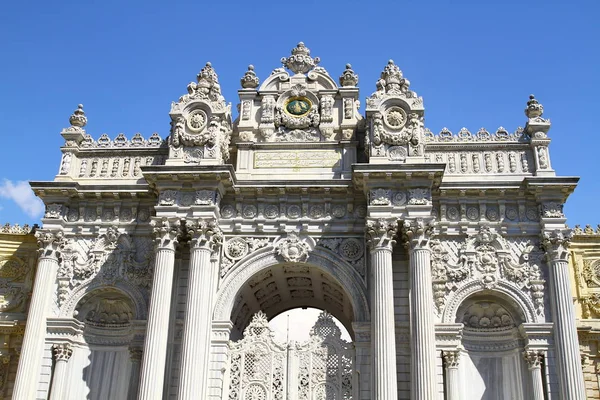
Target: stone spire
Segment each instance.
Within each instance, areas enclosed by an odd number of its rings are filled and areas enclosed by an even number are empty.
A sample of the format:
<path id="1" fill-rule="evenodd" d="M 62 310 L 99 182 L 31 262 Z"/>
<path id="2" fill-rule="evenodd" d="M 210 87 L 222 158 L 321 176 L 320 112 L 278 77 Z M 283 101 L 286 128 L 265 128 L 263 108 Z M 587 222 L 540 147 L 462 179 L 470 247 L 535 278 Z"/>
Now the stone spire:
<path id="1" fill-rule="evenodd" d="M 69 118 L 69 121 L 72 127 L 83 128 L 87 123 L 87 118 L 83 109 L 83 105 L 79 103 L 78 107 Z"/>
<path id="2" fill-rule="evenodd" d="M 247 70 L 244 75 L 241 79 L 241 84 L 242 88 L 247 89 L 254 89 L 258 87 L 259 85 L 259 79 L 254 71 L 254 67 L 253 65 L 249 65 Z"/>
<path id="3" fill-rule="evenodd" d="M 284 67 L 285 67 L 297 74 L 302 74 L 306 73 L 316 66 L 320 61 L 319 57 L 314 58 L 310 56 L 310 51 L 303 42 L 299 42 L 297 46 L 291 51 L 291 56 L 287 57 L 282 57 L 281 61 Z"/>
<path id="4" fill-rule="evenodd" d="M 352 69 L 351 64 L 346 64 L 346 68 L 339 78 L 340 85 L 344 87 L 354 87 L 357 85 L 358 81 L 358 76 Z"/>

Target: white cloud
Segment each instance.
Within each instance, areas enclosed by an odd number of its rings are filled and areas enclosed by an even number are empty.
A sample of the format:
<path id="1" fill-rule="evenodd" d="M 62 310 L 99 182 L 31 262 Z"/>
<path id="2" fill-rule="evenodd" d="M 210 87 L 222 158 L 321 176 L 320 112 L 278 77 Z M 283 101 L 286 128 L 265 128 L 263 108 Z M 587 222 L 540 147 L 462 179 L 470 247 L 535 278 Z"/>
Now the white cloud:
<path id="1" fill-rule="evenodd" d="M 18 181 L 14 183 L 9 180 L 5 179 L 0 186 L 0 197 L 13 200 L 25 214 L 32 218 L 39 218 L 43 213 L 45 208 L 43 203 L 40 199 L 36 197 L 29 185 L 27 181 Z"/>

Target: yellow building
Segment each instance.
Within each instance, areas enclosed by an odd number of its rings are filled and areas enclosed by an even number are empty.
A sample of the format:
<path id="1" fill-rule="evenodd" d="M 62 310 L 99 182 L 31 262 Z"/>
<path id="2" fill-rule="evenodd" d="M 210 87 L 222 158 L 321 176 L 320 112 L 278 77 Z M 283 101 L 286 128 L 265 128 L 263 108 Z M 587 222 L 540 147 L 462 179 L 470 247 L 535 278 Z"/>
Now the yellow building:
<path id="1" fill-rule="evenodd" d="M 19 354 L 24 332 L 26 314 L 33 286 L 33 281 L 37 260 L 37 243 L 31 228 L 27 225 L 22 226 L 6 224 L 0 228 L 0 333 L 1 337 L 0 344 L 0 399 L 11 399 L 12 388 L 17 369 Z"/>
<path id="2" fill-rule="evenodd" d="M 572 273 L 573 294 L 574 298 L 582 361 L 588 399 L 600 399 L 600 383 L 599 379 L 600 373 L 600 226 L 595 230 L 588 224 L 584 229 L 577 225 L 573 230 L 574 235 L 570 245 Z"/>

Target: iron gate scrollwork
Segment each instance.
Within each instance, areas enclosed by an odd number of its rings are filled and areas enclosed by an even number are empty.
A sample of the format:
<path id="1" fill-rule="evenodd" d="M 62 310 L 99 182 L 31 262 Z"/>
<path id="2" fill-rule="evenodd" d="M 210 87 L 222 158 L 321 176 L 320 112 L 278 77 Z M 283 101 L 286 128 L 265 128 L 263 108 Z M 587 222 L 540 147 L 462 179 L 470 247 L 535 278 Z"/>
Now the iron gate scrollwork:
<path id="1" fill-rule="evenodd" d="M 353 344 L 342 339 L 340 330 L 329 313 L 323 311 L 311 330 L 309 340 L 303 343 L 279 343 L 274 340 L 274 335 L 263 312 L 253 315 L 252 321 L 245 330 L 243 339 L 237 342 L 230 342 L 229 400 L 353 400 L 353 381 L 355 353 Z"/>

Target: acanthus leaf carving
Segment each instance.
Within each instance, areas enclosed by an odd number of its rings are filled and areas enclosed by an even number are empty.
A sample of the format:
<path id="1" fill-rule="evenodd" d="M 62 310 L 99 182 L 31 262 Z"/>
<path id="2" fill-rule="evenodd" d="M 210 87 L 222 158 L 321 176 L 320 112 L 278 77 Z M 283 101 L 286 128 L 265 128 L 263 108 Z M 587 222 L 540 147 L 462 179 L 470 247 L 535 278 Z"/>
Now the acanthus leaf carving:
<path id="1" fill-rule="evenodd" d="M 366 223 L 366 233 L 367 243 L 371 251 L 378 249 L 386 249 L 391 251 L 396 242 L 396 237 L 398 230 L 398 222 L 396 218 L 382 219 L 368 219 Z"/>

